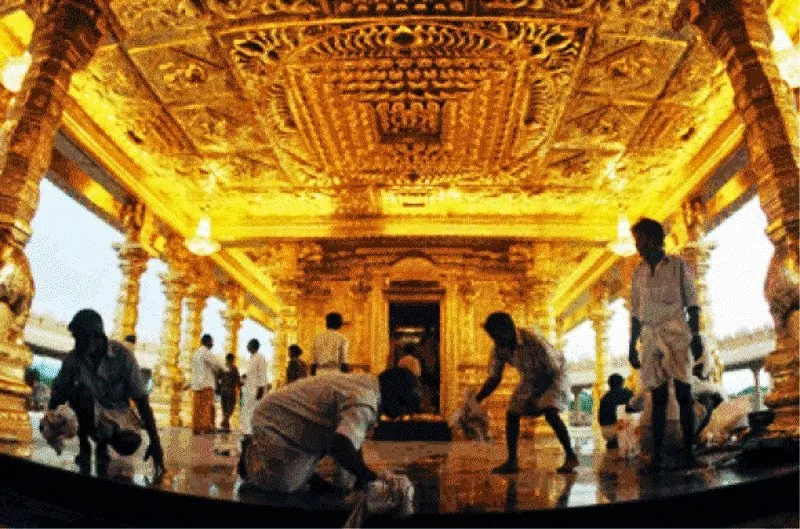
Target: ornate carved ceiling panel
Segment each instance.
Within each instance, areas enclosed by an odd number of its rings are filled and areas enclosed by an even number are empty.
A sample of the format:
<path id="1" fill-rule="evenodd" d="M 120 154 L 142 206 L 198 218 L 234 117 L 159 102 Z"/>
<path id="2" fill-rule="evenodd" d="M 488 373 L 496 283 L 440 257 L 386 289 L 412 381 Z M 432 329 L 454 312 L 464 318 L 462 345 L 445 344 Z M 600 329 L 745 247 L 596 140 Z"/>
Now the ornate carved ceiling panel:
<path id="1" fill-rule="evenodd" d="M 86 71 L 75 76 L 70 95 L 141 170 L 141 181 L 174 207 L 195 218 L 209 198 L 208 175 L 216 177 L 210 206 L 215 235 L 232 245 L 275 235 L 277 229 L 293 223 L 324 226 L 363 218 L 380 231 L 380 220 L 413 219 L 416 226 L 497 222 L 498 217 L 545 227 L 554 239 L 560 236 L 555 226 L 603 225 L 613 238 L 617 208 L 652 200 L 667 178 L 680 179 L 683 164 L 702 146 L 729 107 L 710 104 L 729 87 L 715 59 L 688 34 L 673 33 L 668 25 L 676 0 L 111 0 L 110 11 L 117 43 L 101 49 Z"/>

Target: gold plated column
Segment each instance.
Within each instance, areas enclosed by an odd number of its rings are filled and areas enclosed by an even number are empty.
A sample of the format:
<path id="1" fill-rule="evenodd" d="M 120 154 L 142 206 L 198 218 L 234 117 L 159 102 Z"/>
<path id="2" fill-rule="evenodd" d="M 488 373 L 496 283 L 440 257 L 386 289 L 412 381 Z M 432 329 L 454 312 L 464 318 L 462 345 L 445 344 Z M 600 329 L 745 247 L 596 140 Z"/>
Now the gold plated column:
<path id="1" fill-rule="evenodd" d="M 30 48 L 33 60 L 18 94 L 10 102 L 0 136 L 0 268 L 0 451 L 21 455 L 30 454 L 31 427 L 23 402 L 30 389 L 24 383 L 24 371 L 31 359 L 30 352 L 23 343 L 22 332 L 28 317 L 34 290 L 29 264 L 23 250 L 31 234 L 30 223 L 37 208 L 40 182 L 48 168 L 54 141 L 72 75 L 88 63 L 97 47 L 101 34 L 99 27 L 100 7 L 92 0 L 55 0 L 39 3 Z"/>
<path id="2" fill-rule="evenodd" d="M 749 168 L 755 176 L 759 198 L 768 221 L 767 233 L 775 248 L 768 272 L 765 288 L 777 334 L 776 349 L 767 358 L 765 365 L 773 380 L 773 390 L 766 398 L 767 405 L 775 411 L 776 417 L 768 430 L 768 438 L 800 439 L 800 383 L 799 379 L 800 351 L 798 340 L 800 284 L 798 234 L 800 223 L 798 188 L 800 184 L 800 141 L 798 137 L 798 117 L 791 90 L 781 78 L 770 49 L 772 35 L 764 2 L 760 0 L 681 0 L 672 25 L 678 30 L 687 22 L 694 26 L 716 55 L 723 61 L 735 93 L 735 104 L 745 123 L 745 137 L 749 153 Z"/>
<path id="3" fill-rule="evenodd" d="M 127 335 L 135 334 L 138 317 L 138 309 L 141 278 L 146 269 L 149 256 L 140 243 L 129 240 L 123 243 L 113 245 L 114 250 L 118 253 L 119 265 L 122 272 L 122 279 L 117 300 L 112 337 L 121 341 Z"/>
<path id="4" fill-rule="evenodd" d="M 186 306 L 185 319 L 183 327 L 178 366 L 187 382 L 191 381 L 192 373 L 192 356 L 199 347 L 201 337 L 203 333 L 203 313 L 206 307 L 208 299 L 215 290 L 215 285 L 209 269 L 205 270 L 201 267 L 198 274 L 198 267 L 207 261 L 203 258 L 199 264 L 191 266 L 195 273 L 190 274 L 187 279 L 188 286 L 185 298 Z M 189 391 L 183 391 L 181 399 L 181 422 L 185 425 L 190 424 L 193 410 L 193 400 Z"/>
<path id="5" fill-rule="evenodd" d="M 159 385 L 153 391 L 154 410 L 161 425 L 182 426 L 181 415 L 181 401 L 186 379 L 179 365 L 182 311 L 183 313 L 183 302 L 189 286 L 186 274 L 186 253 L 183 249 L 182 242 L 179 237 L 171 237 L 168 243 L 167 256 L 168 270 L 160 275 L 166 299 L 160 343 L 159 362 L 157 369 L 159 373 Z"/>
<path id="6" fill-rule="evenodd" d="M 700 329 L 707 338 L 704 345 L 709 349 L 706 353 L 710 365 L 705 367 L 708 369 L 722 363 L 716 343 L 707 282 L 710 256 L 715 245 L 706 239 L 705 219 L 705 206 L 698 197 L 684 204 L 683 212 L 688 234 L 688 241 L 683 249 L 682 254 L 692 266 L 695 274 L 695 283 L 700 311 Z M 721 379 L 717 380 L 718 369 L 713 369 L 712 374 L 715 383 L 721 383 Z"/>
<path id="7" fill-rule="evenodd" d="M 273 373 L 273 378 L 276 390 L 285 383 L 286 375 L 286 368 L 288 364 L 288 346 L 297 342 L 297 308 L 300 290 L 295 281 L 285 281 L 278 281 L 278 296 L 280 303 L 278 314 L 277 327 L 273 342 L 274 346 Z"/>
<path id="8" fill-rule="evenodd" d="M 606 368 L 609 345 L 609 335 L 611 312 L 609 304 L 610 293 L 608 285 L 602 282 L 595 284 L 591 291 L 590 298 L 589 317 L 592 323 L 595 334 L 595 382 L 592 387 L 593 405 L 593 415 L 592 424 L 596 434 L 600 433 L 600 427 L 597 413 L 600 401 L 605 389 L 607 377 Z"/>

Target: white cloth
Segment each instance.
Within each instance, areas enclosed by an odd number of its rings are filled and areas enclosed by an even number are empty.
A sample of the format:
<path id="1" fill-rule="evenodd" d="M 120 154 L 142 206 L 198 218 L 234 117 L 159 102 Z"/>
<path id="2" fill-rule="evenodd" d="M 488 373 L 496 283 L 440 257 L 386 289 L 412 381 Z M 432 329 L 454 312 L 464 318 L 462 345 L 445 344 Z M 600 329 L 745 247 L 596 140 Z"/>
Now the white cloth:
<path id="1" fill-rule="evenodd" d="M 251 421 L 253 413 L 259 401 L 256 397 L 258 392 L 258 387 L 264 387 L 264 394 L 266 394 L 266 387 L 268 383 L 268 365 L 265 357 L 257 352 L 252 354 L 248 368 L 247 377 L 243 389 L 243 398 L 240 425 L 243 434 L 248 435 L 252 434 L 252 425 Z"/>
<path id="2" fill-rule="evenodd" d="M 643 386 L 649 389 L 654 389 L 671 379 L 678 380 L 687 384 L 691 382 L 693 361 L 689 351 L 689 347 L 692 336 L 685 318 L 670 320 L 657 325 L 651 324 L 644 325 L 639 338 L 640 346 L 640 360 L 641 364 L 640 379 Z"/>
<path id="3" fill-rule="evenodd" d="M 636 318 L 644 325 L 653 324 L 658 325 L 666 321 L 681 319 L 685 320 L 685 307 L 698 306 L 697 294 L 691 266 L 678 256 L 666 255 L 653 270 L 646 261 L 641 261 L 633 272 L 631 294 L 631 316 Z"/>
<path id="4" fill-rule="evenodd" d="M 194 354 L 192 360 L 192 375 L 191 388 L 194 392 L 209 388 L 215 388 L 216 382 L 216 374 L 226 370 L 225 368 L 208 347 L 202 345 Z"/>
<path id="5" fill-rule="evenodd" d="M 311 362 L 317 366 L 317 374 L 338 371 L 341 365 L 348 362 L 349 341 L 345 336 L 337 331 L 328 328 L 326 331 L 320 334 L 315 338 L 312 350 Z"/>
<path id="6" fill-rule="evenodd" d="M 491 438 L 489 431 L 489 419 L 488 414 L 479 404 L 476 399 L 476 394 L 472 391 L 466 390 L 464 396 L 464 402 L 459 408 L 451 417 L 449 423 L 452 429 L 460 429 L 467 440 L 476 440 L 482 442 L 489 442 Z"/>

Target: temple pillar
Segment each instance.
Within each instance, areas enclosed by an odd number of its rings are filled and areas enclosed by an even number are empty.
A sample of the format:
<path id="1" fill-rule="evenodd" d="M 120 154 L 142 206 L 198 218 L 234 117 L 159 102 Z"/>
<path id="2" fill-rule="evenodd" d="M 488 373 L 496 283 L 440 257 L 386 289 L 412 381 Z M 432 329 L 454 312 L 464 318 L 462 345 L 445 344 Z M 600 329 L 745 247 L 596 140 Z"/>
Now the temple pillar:
<path id="1" fill-rule="evenodd" d="M 461 399 L 458 380 L 458 358 L 460 351 L 460 333 L 465 322 L 460 321 L 461 305 L 459 290 L 459 278 L 457 274 L 448 273 L 444 278 L 445 295 L 444 299 L 443 316 L 444 343 L 440 356 L 440 405 L 439 414 L 443 417 L 448 417 L 458 406 Z"/>
<path id="2" fill-rule="evenodd" d="M 32 436 L 30 421 L 24 404 L 30 388 L 24 383 L 24 372 L 31 360 L 31 353 L 23 343 L 22 332 L 28 318 L 34 289 L 30 268 L 24 249 L 31 235 L 30 225 L 38 205 L 39 185 L 49 166 L 55 135 L 58 129 L 72 75 L 88 64 L 101 38 L 100 22 L 101 8 L 92 0 L 55 0 L 38 4 L 30 47 L 32 63 L 16 96 L 11 98 L 4 94 L 8 107 L 0 137 L 0 279 L 0 397 L 0 451 L 20 455 L 29 455 Z"/>
<path id="3" fill-rule="evenodd" d="M 138 320 L 138 309 L 141 278 L 146 269 L 150 256 L 140 243 L 130 240 L 112 246 L 117 253 L 122 276 L 120 291 L 118 295 L 112 334 L 113 339 L 122 340 L 127 336 L 135 334 Z"/>
<path id="4" fill-rule="evenodd" d="M 765 292 L 775 324 L 777 348 L 766 358 L 765 367 L 773 379 L 773 389 L 765 400 L 777 416 L 767 429 L 766 439 L 790 440 L 795 446 L 800 438 L 800 348 L 798 342 L 800 283 L 798 236 L 800 221 L 798 188 L 800 184 L 800 141 L 798 137 L 798 117 L 793 94 L 786 82 L 781 78 L 770 49 L 772 34 L 763 0 L 681 0 L 673 20 L 673 28 L 679 29 L 688 22 L 695 28 L 724 65 L 734 90 L 734 102 L 745 123 L 745 138 L 749 153 L 749 169 L 755 175 L 757 192 L 768 222 L 767 233 L 775 248 L 766 278 Z"/>
<path id="5" fill-rule="evenodd" d="M 593 405 L 593 414 L 592 423 L 595 434 L 600 435 L 600 428 L 598 414 L 600 400 L 605 390 L 607 378 L 606 368 L 609 345 L 610 318 L 612 314 L 609 304 L 610 292 L 607 284 L 601 282 L 593 286 L 590 295 L 589 317 L 592 323 L 595 334 L 595 382 L 592 387 Z"/>
<path id="6" fill-rule="evenodd" d="M 750 366 L 751 372 L 753 373 L 754 383 L 754 390 L 752 398 L 752 411 L 756 412 L 761 410 L 760 380 L 760 372 L 762 365 L 759 363 Z"/>
<path id="7" fill-rule="evenodd" d="M 168 270 L 160 275 L 166 299 L 160 341 L 159 360 L 156 370 L 158 376 L 154 377 L 153 406 L 159 424 L 163 426 L 182 426 L 181 413 L 181 400 L 187 380 L 179 365 L 180 351 L 181 325 L 184 299 L 188 290 L 189 282 L 186 272 L 186 256 L 182 246 L 182 241 L 177 237 L 173 237 L 168 243 L 167 258 Z"/>
<path id="8" fill-rule="evenodd" d="M 227 286 L 223 292 L 226 305 L 221 313 L 226 331 L 226 337 L 224 347 L 224 355 L 233 354 L 234 358 L 234 364 L 238 366 L 238 357 L 240 334 L 241 329 L 244 318 L 244 290 L 237 284 L 232 284 Z M 239 406 L 234 406 L 234 410 L 231 419 L 231 424 L 232 428 L 238 428 L 239 424 Z"/>
<path id="9" fill-rule="evenodd" d="M 216 288 L 209 273 L 192 273 L 187 276 L 187 287 L 185 295 L 185 318 L 183 325 L 178 363 L 178 367 L 182 373 L 185 381 L 190 382 L 192 378 L 192 356 L 198 350 L 203 332 L 203 313 L 207 305 L 207 301 Z M 181 400 L 181 410 L 180 414 L 182 424 L 187 425 L 191 424 L 193 409 L 193 400 L 190 392 L 183 390 Z M 196 271 L 197 267 L 191 267 Z"/>
<path id="10" fill-rule="evenodd" d="M 278 284 L 277 295 L 279 302 L 276 330 L 273 341 L 274 348 L 273 367 L 273 373 L 274 389 L 279 388 L 285 384 L 288 361 L 288 346 L 297 342 L 298 321 L 297 320 L 300 291 L 296 281 L 280 280 Z"/>
<path id="11" fill-rule="evenodd" d="M 704 346 L 711 350 L 706 351 L 707 358 L 711 365 L 705 367 L 712 368 L 712 375 L 714 383 L 721 383 L 721 379 L 717 379 L 720 373 L 716 366 L 722 363 L 716 344 L 707 281 L 711 251 L 715 248 L 714 244 L 705 239 L 705 211 L 706 207 L 698 197 L 683 205 L 683 211 L 688 233 L 688 241 L 682 250 L 682 255 L 693 268 L 695 275 L 695 283 L 700 311 L 700 330 L 706 338 Z"/>
<path id="12" fill-rule="evenodd" d="M 370 365 L 369 368 L 373 372 L 377 367 L 379 371 L 383 369 L 376 364 L 377 360 L 373 355 L 375 352 L 369 349 L 370 337 L 370 330 L 369 325 L 372 313 L 370 299 L 370 294 L 373 289 L 371 285 L 369 276 L 365 274 L 351 282 L 350 289 L 350 294 L 352 298 L 353 308 L 353 322 L 351 350 L 350 354 L 351 358 L 367 358 Z M 330 295 L 329 290 L 326 294 L 326 300 Z"/>
<path id="13" fill-rule="evenodd" d="M 629 323 L 631 320 L 631 290 L 633 273 L 639 261 L 638 256 L 630 256 L 621 260 L 619 265 L 620 291 L 624 307 L 628 315 Z M 639 370 L 631 368 L 628 376 L 625 381 L 625 386 L 631 390 L 635 395 L 639 390 Z"/>

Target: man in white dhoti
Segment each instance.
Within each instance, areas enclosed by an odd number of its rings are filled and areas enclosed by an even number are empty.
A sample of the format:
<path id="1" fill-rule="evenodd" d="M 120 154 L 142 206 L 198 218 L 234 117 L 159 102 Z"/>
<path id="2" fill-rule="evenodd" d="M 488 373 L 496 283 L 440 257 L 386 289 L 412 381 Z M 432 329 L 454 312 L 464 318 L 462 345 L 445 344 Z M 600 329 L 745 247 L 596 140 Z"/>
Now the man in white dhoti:
<path id="1" fill-rule="evenodd" d="M 267 379 L 268 366 L 265 357 L 259 353 L 260 343 L 257 339 L 251 339 L 247 345 L 247 349 L 251 356 L 246 379 L 243 388 L 243 399 L 240 423 L 242 432 L 246 437 L 253 433 L 251 423 L 253 413 L 258 403 L 263 397 L 266 392 L 268 384 Z"/>
<path id="2" fill-rule="evenodd" d="M 496 312 L 489 315 L 483 327 L 495 344 L 491 356 L 488 377 L 475 399 L 480 402 L 491 394 L 500 384 L 505 363 L 515 367 L 520 372 L 520 381 L 511 397 L 506 417 L 506 436 L 508 455 L 506 462 L 494 469 L 493 473 L 508 474 L 518 472 L 517 450 L 521 416 L 536 417 L 543 415 L 554 431 L 565 452 L 565 461 L 558 469 L 558 473 L 571 473 L 578 465 L 578 459 L 572 448 L 567 428 L 558 413 L 566 409 L 568 402 L 568 385 L 566 376 L 564 355 L 538 333 L 516 327 L 510 315 L 504 312 Z"/>
<path id="3" fill-rule="evenodd" d="M 704 351 L 699 332 L 699 309 L 693 273 L 689 265 L 680 256 L 666 255 L 663 248 L 664 230 L 659 222 L 644 217 L 632 227 L 637 249 L 643 260 L 633 272 L 631 295 L 631 338 L 629 348 L 629 360 L 634 369 L 640 369 L 640 383 L 652 392 L 652 416 L 653 452 L 650 463 L 641 470 L 646 473 L 661 469 L 662 450 L 667 418 L 668 384 L 673 381 L 680 412 L 680 419 L 687 465 L 693 467 L 699 464 L 692 450 L 695 417 L 691 392 L 692 358 L 698 359 Z"/>

